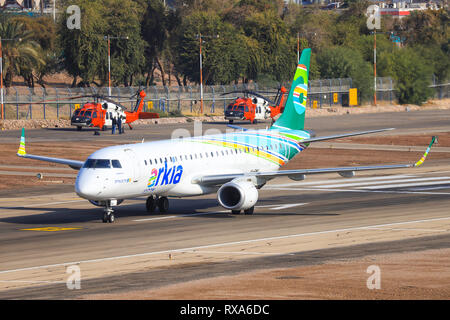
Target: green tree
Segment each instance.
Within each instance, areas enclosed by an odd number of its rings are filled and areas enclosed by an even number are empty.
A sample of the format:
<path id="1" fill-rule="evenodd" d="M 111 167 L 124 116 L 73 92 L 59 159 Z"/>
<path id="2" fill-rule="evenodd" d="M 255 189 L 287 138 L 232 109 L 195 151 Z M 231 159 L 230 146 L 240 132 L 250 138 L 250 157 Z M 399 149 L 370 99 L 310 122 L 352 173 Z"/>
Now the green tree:
<path id="1" fill-rule="evenodd" d="M 295 38 L 289 35 L 289 31 L 286 25 L 273 9 L 268 11 L 254 13 L 247 18 L 243 27 L 245 35 L 254 39 L 262 46 L 262 50 L 266 61 L 267 68 L 264 68 L 263 72 L 272 74 L 274 78 L 279 81 L 290 80 L 293 71 L 297 65 L 296 58 L 296 42 Z"/>
<path id="2" fill-rule="evenodd" d="M 107 46 L 104 37 L 107 29 L 102 16 L 103 9 L 101 1 L 81 0 L 75 0 L 69 4 L 79 6 L 81 10 L 81 29 L 68 29 L 66 23 L 68 17 L 65 6 L 63 18 L 59 21 L 59 44 L 63 52 L 63 63 L 66 70 L 73 78 L 72 86 L 83 85 L 90 85 L 98 76 L 106 73 L 105 68 L 107 64 Z M 81 78 L 82 82 L 78 85 L 78 78 Z"/>
<path id="3" fill-rule="evenodd" d="M 433 70 L 429 63 L 424 63 L 425 59 L 418 54 L 413 48 L 404 48 L 395 52 L 393 56 L 393 62 L 392 66 L 393 72 L 393 77 L 396 81 L 397 93 L 399 103 L 403 104 L 410 103 L 420 105 L 424 102 L 431 96 L 432 92 L 431 88 L 429 88 L 431 81 Z"/>
<path id="4" fill-rule="evenodd" d="M 17 21 L 13 21 L 5 19 L 0 22 L 0 37 L 4 39 L 17 39 L 14 41 L 3 41 L 2 46 L 4 78 L 5 87 L 10 87 L 12 84 L 13 76 L 18 75 L 22 76 L 28 82 L 29 86 L 33 86 L 33 71 L 35 70 L 45 63 L 41 56 L 41 49 L 38 43 L 33 40 L 33 33 L 24 27 L 23 23 Z"/>
<path id="5" fill-rule="evenodd" d="M 102 20 L 105 25 L 104 35 L 109 35 L 113 37 L 126 37 L 129 39 L 114 39 L 110 41 L 111 51 L 111 77 L 114 85 L 122 84 L 130 87 L 133 83 L 133 77 L 142 72 L 145 64 L 144 51 L 145 43 L 141 36 L 141 16 L 143 16 L 143 9 L 134 0 L 102 0 Z M 107 69 L 105 64 L 100 75 L 101 78 L 106 82 Z M 102 53 L 106 55 L 107 51 Z"/>
<path id="6" fill-rule="evenodd" d="M 32 34 L 31 38 L 39 44 L 41 49 L 40 54 L 41 58 L 44 62 L 34 66 L 31 71 L 28 67 L 27 73 L 22 72 L 24 79 L 28 84 L 29 86 L 33 87 L 35 78 L 41 86 L 45 87 L 44 76 L 62 71 L 63 67 L 61 58 L 57 44 L 57 26 L 50 17 L 40 17 L 18 16 L 11 19 L 14 21 L 23 24 L 24 29 Z"/>
<path id="7" fill-rule="evenodd" d="M 344 78 L 348 77 L 352 78 L 353 87 L 357 87 L 362 100 L 368 100 L 373 94 L 373 73 L 370 63 L 366 62 L 360 52 L 344 47 L 334 47 L 325 49 L 317 55 L 317 62 L 320 72 L 321 79 L 332 78 Z"/>

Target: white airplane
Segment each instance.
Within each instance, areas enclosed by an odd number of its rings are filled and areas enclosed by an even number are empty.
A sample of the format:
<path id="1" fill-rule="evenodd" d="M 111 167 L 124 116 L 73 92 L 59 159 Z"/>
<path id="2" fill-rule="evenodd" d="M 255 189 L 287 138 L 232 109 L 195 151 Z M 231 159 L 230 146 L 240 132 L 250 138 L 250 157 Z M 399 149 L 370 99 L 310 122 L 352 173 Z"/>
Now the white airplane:
<path id="1" fill-rule="evenodd" d="M 351 177 L 358 171 L 416 167 L 422 164 L 435 140 L 434 136 L 424 155 L 417 163 L 411 164 L 290 170 L 279 170 L 283 165 L 314 142 L 379 132 L 392 129 L 376 130 L 321 137 L 312 137 L 310 133 L 304 130 L 309 65 L 311 49 L 304 49 L 299 62 L 283 114 L 269 129 L 251 130 L 243 129 L 229 133 L 114 146 L 103 148 L 90 155 L 85 162 L 27 154 L 25 150 L 24 129 L 17 155 L 23 158 L 33 159 L 68 165 L 79 171 L 75 184 L 75 191 L 79 196 L 88 200 L 93 204 L 104 208 L 102 222 L 111 222 L 115 221 L 113 207 L 120 204 L 122 200 L 147 195 L 146 208 L 151 213 L 158 207 L 160 212 L 167 212 L 169 207 L 168 197 L 185 197 L 216 193 L 220 205 L 236 214 L 243 210 L 245 214 L 252 214 L 258 198 L 258 191 L 271 179 L 282 176 L 287 176 L 296 181 L 305 179 L 305 175 L 336 172 L 345 177 Z"/>

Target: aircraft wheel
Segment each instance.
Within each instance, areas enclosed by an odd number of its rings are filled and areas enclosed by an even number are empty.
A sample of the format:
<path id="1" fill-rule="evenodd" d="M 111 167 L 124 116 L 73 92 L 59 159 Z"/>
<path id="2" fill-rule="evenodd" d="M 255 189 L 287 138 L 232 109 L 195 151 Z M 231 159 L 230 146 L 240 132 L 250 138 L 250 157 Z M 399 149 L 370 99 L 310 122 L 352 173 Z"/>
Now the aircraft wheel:
<path id="1" fill-rule="evenodd" d="M 160 212 L 162 213 L 166 213 L 168 211 L 169 207 L 169 201 L 167 197 L 160 197 L 158 200 L 158 207 Z"/>
<path id="2" fill-rule="evenodd" d="M 82 129 L 82 127 L 81 126 L 77 126 L 77 131 L 81 131 Z"/>
<path id="3" fill-rule="evenodd" d="M 107 223 L 108 221 L 108 215 L 106 212 L 103 214 L 102 221 L 103 223 Z"/>
<path id="4" fill-rule="evenodd" d="M 254 206 L 248 209 L 244 210 L 244 214 L 247 215 L 252 215 L 254 212 Z"/>
<path id="5" fill-rule="evenodd" d="M 232 210 L 232 212 L 231 210 L 232 214 L 240 214 L 241 210 Z"/>
<path id="6" fill-rule="evenodd" d="M 113 213 L 110 213 L 108 218 L 108 222 L 110 223 L 114 223 L 115 219 L 115 217 Z"/>
<path id="7" fill-rule="evenodd" d="M 254 119 L 252 122 L 252 124 L 257 124 L 257 119 Z"/>
<path id="8" fill-rule="evenodd" d="M 151 213 L 155 211 L 157 204 L 157 199 L 153 196 L 151 196 L 147 198 L 146 202 L 146 206 L 147 212 Z"/>
<path id="9" fill-rule="evenodd" d="M 104 125 L 101 130 L 104 131 L 108 130 L 107 126 L 105 125 Z"/>

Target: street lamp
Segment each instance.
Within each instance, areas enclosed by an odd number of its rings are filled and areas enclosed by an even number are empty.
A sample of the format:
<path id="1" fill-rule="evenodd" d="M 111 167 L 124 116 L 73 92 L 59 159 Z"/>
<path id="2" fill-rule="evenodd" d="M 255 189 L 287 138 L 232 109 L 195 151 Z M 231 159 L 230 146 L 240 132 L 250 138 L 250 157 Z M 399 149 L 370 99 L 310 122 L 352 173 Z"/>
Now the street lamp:
<path id="1" fill-rule="evenodd" d="M 124 39 L 128 40 L 129 38 L 128 36 L 124 37 L 116 36 L 116 37 L 108 35 L 106 36 L 104 36 L 104 40 L 107 40 L 108 50 L 108 95 L 111 96 L 111 62 L 110 45 L 111 39 Z"/>
<path id="2" fill-rule="evenodd" d="M 7 39 L 1 38 L 0 36 L 0 93 L 1 99 L 0 97 L 1 109 L 1 119 L 4 120 L 4 102 L 3 83 L 3 65 L 2 46 L 2 42 L 5 41 L 21 41 L 21 38 Z"/>
<path id="3" fill-rule="evenodd" d="M 313 37 L 317 36 L 317 33 L 315 32 L 301 32 L 303 33 L 297 32 L 297 59 L 296 64 L 298 64 L 300 59 L 300 40 L 301 36 L 302 38 L 306 36 L 307 35 L 312 35 Z"/>
<path id="4" fill-rule="evenodd" d="M 200 99 L 201 109 L 200 113 L 203 114 L 203 86 L 202 67 L 202 42 L 203 42 L 202 38 L 219 38 L 219 35 L 212 36 L 206 35 L 198 34 L 197 33 L 196 38 L 199 39 L 199 51 L 200 71 Z"/>

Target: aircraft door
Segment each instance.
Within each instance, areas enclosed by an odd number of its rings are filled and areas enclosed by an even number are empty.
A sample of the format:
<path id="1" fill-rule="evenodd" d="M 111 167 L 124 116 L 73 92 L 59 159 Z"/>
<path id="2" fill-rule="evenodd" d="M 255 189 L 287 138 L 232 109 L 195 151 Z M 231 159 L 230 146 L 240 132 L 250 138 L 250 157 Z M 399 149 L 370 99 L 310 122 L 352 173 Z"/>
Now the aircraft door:
<path id="1" fill-rule="evenodd" d="M 264 107 L 258 105 L 256 108 L 255 113 L 255 119 L 262 120 L 265 118 L 264 113 L 264 109 L 266 108 L 262 108 Z"/>
<path id="2" fill-rule="evenodd" d="M 133 182 L 137 182 L 141 179 L 142 171 L 142 164 L 139 158 L 133 150 L 129 149 L 124 149 L 125 153 L 127 156 L 129 165 L 128 166 L 128 171 L 129 169 L 131 173 L 131 177 L 133 181 Z"/>

